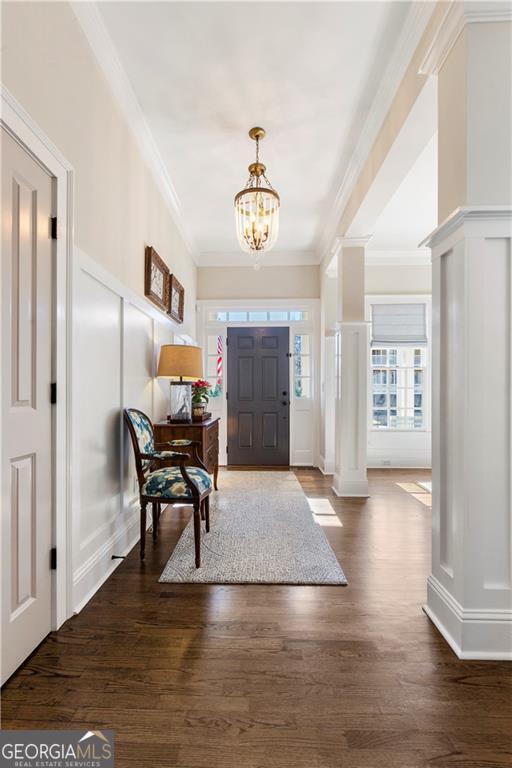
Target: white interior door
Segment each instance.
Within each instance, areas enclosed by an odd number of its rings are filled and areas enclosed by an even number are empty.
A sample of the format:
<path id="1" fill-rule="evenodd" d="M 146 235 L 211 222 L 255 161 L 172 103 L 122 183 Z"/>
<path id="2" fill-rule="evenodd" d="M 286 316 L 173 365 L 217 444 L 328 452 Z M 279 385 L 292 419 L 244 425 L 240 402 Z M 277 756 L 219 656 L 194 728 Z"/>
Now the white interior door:
<path id="1" fill-rule="evenodd" d="M 52 534 L 52 425 L 50 395 L 51 371 L 52 285 L 52 263 L 53 253 L 50 226 L 52 211 L 52 177 L 2 128 L 2 291 L 1 295 L 2 375 L 2 463 L 1 472 L 2 488 L 1 527 L 2 624 L 1 679 L 3 683 L 51 630 L 52 587 L 50 557 Z"/>

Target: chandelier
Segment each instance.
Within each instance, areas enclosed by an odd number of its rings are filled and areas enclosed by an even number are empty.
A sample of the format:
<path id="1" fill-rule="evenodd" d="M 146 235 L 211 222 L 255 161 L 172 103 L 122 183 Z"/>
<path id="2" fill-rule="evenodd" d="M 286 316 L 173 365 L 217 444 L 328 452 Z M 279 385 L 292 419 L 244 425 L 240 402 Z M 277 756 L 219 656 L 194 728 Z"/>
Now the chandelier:
<path id="1" fill-rule="evenodd" d="M 264 164 L 259 162 L 259 142 L 266 134 L 265 130 L 259 127 L 254 127 L 249 131 L 249 135 L 256 143 L 256 161 L 250 164 L 248 168 L 250 175 L 244 189 L 237 193 L 234 199 L 237 235 L 241 249 L 247 253 L 269 251 L 274 245 L 278 236 L 280 197 L 273 188 L 265 174 L 266 168 Z M 262 179 L 265 183 L 262 187 Z"/>

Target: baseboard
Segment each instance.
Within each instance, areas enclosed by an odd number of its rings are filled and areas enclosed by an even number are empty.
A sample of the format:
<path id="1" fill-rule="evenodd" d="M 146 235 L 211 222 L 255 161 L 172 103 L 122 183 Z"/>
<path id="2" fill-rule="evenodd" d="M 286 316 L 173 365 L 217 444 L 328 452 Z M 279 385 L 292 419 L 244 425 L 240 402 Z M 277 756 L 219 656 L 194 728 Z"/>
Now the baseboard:
<path id="1" fill-rule="evenodd" d="M 319 456 L 318 467 L 323 475 L 334 475 L 335 466 L 334 464 L 334 460 L 329 460 L 322 456 Z"/>
<path id="2" fill-rule="evenodd" d="M 427 470 L 431 470 L 431 465 L 419 463 L 418 464 L 404 460 L 398 463 L 393 462 L 379 464 L 371 462 L 367 466 L 368 469 L 388 470 L 393 469 L 408 469 Z"/>
<path id="3" fill-rule="evenodd" d="M 137 510 L 129 516 L 124 526 L 105 541 L 82 566 L 73 573 L 73 614 L 79 613 L 113 572 L 122 563 L 121 559 L 112 560 L 112 554 L 126 556 L 136 544 L 140 537 L 139 520 L 139 514 Z M 152 525 L 149 520 L 148 528 Z"/>
<path id="4" fill-rule="evenodd" d="M 512 610 L 464 609 L 432 574 L 427 581 L 427 603 L 423 606 L 423 610 L 447 642 L 458 658 L 468 660 L 512 660 Z"/>
<path id="5" fill-rule="evenodd" d="M 399 453 L 387 452 L 382 454 L 369 452 L 367 458 L 367 464 L 368 468 L 373 468 L 377 469 L 384 468 L 415 468 L 422 469 L 431 467 L 431 457 L 425 453 L 417 454 L 413 452 L 407 453 Z"/>
<path id="6" fill-rule="evenodd" d="M 358 498 L 356 497 L 369 498 L 369 491 L 368 480 L 344 479 L 335 474 L 333 480 L 332 490 L 336 496 L 341 497 Z"/>

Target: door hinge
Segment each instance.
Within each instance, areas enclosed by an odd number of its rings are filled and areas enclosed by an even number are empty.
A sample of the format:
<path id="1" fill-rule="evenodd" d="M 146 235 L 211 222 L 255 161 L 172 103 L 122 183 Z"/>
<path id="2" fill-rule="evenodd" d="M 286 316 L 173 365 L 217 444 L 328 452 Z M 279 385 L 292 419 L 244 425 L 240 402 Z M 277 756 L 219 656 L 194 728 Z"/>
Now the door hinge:
<path id="1" fill-rule="evenodd" d="M 57 402 L 57 383 L 53 381 L 50 385 L 50 403 L 52 404 L 56 404 Z"/>
<path id="2" fill-rule="evenodd" d="M 226 390 L 226 401 L 228 398 L 228 393 Z"/>
<path id="3" fill-rule="evenodd" d="M 228 454 L 228 446 L 226 446 L 226 454 Z"/>
<path id="4" fill-rule="evenodd" d="M 50 551 L 50 566 L 51 570 L 56 570 L 57 566 L 57 551 L 56 547 L 52 547 Z"/>
<path id="5" fill-rule="evenodd" d="M 51 239 L 56 240 L 57 240 L 57 217 L 51 217 L 50 221 L 51 227 L 50 225 L 51 233 Z"/>

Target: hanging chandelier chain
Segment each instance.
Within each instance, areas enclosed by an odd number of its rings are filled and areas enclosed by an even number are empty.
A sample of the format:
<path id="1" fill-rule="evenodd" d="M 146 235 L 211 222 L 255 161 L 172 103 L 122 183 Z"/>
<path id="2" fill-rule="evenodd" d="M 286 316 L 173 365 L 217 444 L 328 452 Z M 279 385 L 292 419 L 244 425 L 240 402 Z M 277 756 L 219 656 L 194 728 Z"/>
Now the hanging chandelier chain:
<path id="1" fill-rule="evenodd" d="M 262 173 L 262 177 L 265 181 L 267 185 L 271 190 L 275 192 L 276 191 L 271 183 L 264 173 L 263 175 Z"/>

